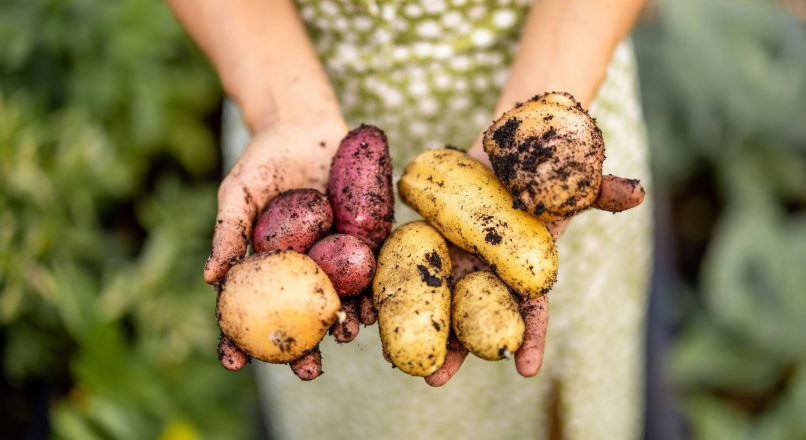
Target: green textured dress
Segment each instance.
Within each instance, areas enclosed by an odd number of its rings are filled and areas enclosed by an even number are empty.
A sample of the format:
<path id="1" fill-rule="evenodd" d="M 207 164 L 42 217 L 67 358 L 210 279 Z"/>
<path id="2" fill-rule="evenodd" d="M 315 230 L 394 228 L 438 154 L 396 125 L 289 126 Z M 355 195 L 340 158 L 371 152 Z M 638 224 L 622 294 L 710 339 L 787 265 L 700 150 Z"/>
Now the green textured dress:
<path id="1" fill-rule="evenodd" d="M 638 208 L 615 216 L 592 210 L 575 217 L 559 242 L 560 278 L 550 294 L 550 322 L 545 360 L 540 375 L 527 379 L 517 375 L 512 361 L 487 362 L 470 355 L 455 378 L 441 388 L 429 388 L 421 378 L 407 376 L 383 360 L 377 326 L 364 328 L 353 343 L 338 345 L 328 336 L 322 344 L 325 374 L 311 383 L 298 380 L 286 365 L 254 364 L 271 438 L 294 439 L 510 439 L 544 438 L 547 434 L 549 390 L 558 385 L 562 436 L 571 439 L 630 439 L 641 435 L 643 406 L 643 329 L 651 253 L 651 209 L 649 200 Z M 334 85 L 350 126 L 367 121 L 386 130 L 397 177 L 409 159 L 424 149 L 452 145 L 466 149 L 487 125 L 516 47 L 520 26 L 529 6 L 527 1 L 434 1 L 396 2 L 331 0 L 298 2 L 300 14 Z M 648 185 L 648 151 L 637 91 L 636 67 L 631 45 L 627 40 L 616 49 L 605 81 L 590 108 L 604 134 L 606 145 L 605 173 L 637 178 Z M 225 160 L 231 165 L 249 141 L 236 110 L 230 104 L 225 110 Z M 401 224 L 417 215 L 398 203 L 396 217 Z"/>

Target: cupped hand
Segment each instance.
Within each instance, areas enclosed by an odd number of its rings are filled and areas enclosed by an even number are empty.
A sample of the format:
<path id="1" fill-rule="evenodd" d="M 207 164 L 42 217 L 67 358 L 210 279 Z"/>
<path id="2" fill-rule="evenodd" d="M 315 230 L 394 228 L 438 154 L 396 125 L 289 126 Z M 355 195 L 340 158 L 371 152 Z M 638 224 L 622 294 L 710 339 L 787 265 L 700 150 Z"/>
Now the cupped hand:
<path id="1" fill-rule="evenodd" d="M 549 319 L 548 304 L 548 294 L 533 298 L 520 300 L 519 304 L 525 325 L 524 339 L 522 345 L 515 354 L 515 367 L 519 374 L 525 377 L 531 377 L 538 373 L 542 365 Z M 593 206 L 596 209 L 612 212 L 620 212 L 638 206 L 644 199 L 645 191 L 637 180 L 607 175 L 603 177 L 601 190 Z M 430 386 L 441 386 L 448 382 L 459 369 L 468 352 L 453 336 L 448 345 L 448 354 L 445 362 L 441 368 L 424 379 Z M 556 241 L 562 234 L 571 218 L 567 218 L 547 223 L 547 227 Z M 489 166 L 489 160 L 480 148 L 472 148 L 468 153 Z M 453 276 L 462 276 L 455 272 Z"/>
<path id="2" fill-rule="evenodd" d="M 211 253 L 204 267 L 204 278 L 207 283 L 217 285 L 231 267 L 245 256 L 250 239 L 255 218 L 275 196 L 284 191 L 297 188 L 312 188 L 322 191 L 326 188 L 331 160 L 341 140 L 347 132 L 346 123 L 339 118 L 329 122 L 317 121 L 286 121 L 273 123 L 255 134 L 250 144 L 220 185 L 218 193 L 218 209 Z M 219 358 L 226 369 L 235 370 L 242 368 L 249 360 L 248 356 L 235 346 L 229 339 L 222 335 L 219 345 Z M 321 374 L 321 357 L 308 356 L 308 362 L 292 364 L 292 369 L 301 377 L 311 379 Z"/>
<path id="3" fill-rule="evenodd" d="M 284 191 L 297 188 L 312 188 L 324 191 L 327 185 L 330 163 L 340 141 L 348 131 L 344 120 L 326 121 L 308 121 L 286 121 L 274 123 L 256 133 L 249 146 L 222 182 L 218 191 L 218 209 L 211 253 L 204 267 L 204 280 L 210 284 L 216 284 L 225 276 L 230 267 L 245 256 L 255 218 L 276 195 Z"/>

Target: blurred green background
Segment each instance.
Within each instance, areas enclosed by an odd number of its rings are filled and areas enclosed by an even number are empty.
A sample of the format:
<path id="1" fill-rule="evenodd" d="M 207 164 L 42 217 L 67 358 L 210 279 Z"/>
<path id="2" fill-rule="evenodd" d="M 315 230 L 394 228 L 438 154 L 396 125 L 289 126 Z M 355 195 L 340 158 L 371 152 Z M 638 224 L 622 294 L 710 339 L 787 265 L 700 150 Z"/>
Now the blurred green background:
<path id="1" fill-rule="evenodd" d="M 221 91 L 210 68 L 186 37 L 162 1 L 11 0 L 0 10 L 0 299 L 0 424 L 5 438 L 136 439 L 250 438 L 258 433 L 257 404 L 250 375 L 226 373 L 216 362 L 212 289 L 201 282 L 200 269 L 208 251 L 215 211 L 215 187 L 221 177 L 218 149 Z M 806 123 L 806 4 L 802 1 L 723 0 L 657 0 L 648 5 L 635 34 L 655 173 L 657 248 L 650 331 L 648 437 L 806 439 Z"/>

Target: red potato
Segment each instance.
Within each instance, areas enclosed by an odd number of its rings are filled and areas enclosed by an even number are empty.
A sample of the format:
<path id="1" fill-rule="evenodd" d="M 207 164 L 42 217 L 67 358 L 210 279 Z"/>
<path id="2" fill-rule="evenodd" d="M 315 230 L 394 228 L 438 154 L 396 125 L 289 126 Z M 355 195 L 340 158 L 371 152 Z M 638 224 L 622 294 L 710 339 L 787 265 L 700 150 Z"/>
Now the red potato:
<path id="1" fill-rule="evenodd" d="M 347 296 L 357 294 L 367 287 L 372 281 L 375 270 L 375 260 L 372 250 L 361 240 L 352 236 L 344 234 L 333 234 L 317 242 L 310 250 L 308 254 L 327 274 L 337 292 L 341 296 Z"/>
<path id="2" fill-rule="evenodd" d="M 265 252 L 275 250 L 292 250 L 304 253 L 315 243 L 330 231 L 333 223 L 333 212 L 326 195 L 314 189 L 295 189 L 281 193 L 271 201 L 258 219 L 253 230 L 252 242 L 255 253 Z"/>
<path id="3" fill-rule="evenodd" d="M 332 161 L 328 186 L 328 195 L 333 205 L 336 231 L 354 236 L 368 244 L 373 251 L 377 251 L 390 232 L 394 218 L 393 209 L 394 200 L 392 181 L 392 168 L 386 136 L 378 127 L 363 125 L 349 132 L 342 141 Z"/>

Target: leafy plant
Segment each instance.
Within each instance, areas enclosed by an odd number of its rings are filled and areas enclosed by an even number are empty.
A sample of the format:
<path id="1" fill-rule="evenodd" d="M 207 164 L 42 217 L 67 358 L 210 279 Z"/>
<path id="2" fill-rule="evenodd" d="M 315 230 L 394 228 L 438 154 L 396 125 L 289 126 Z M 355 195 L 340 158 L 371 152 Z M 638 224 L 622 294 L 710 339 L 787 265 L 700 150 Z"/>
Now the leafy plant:
<path id="1" fill-rule="evenodd" d="M 677 325 L 681 328 L 669 357 L 668 374 L 682 398 L 681 407 L 696 438 L 803 438 L 806 434 L 806 343 L 802 334 L 806 305 L 806 274 L 801 267 L 806 259 L 806 117 L 806 28 L 774 3 L 750 0 L 728 1 L 667 0 L 658 2 L 657 22 L 639 30 L 636 40 L 640 53 L 644 98 L 653 149 L 655 173 L 661 185 L 684 201 L 703 197 L 691 180 L 703 175 L 713 176 L 714 188 L 722 208 L 708 233 L 701 239 L 704 252 L 697 273 L 679 280 Z M 697 236 L 685 226 L 698 224 L 696 219 L 679 222 L 677 236 Z M 683 214 L 693 218 L 706 213 L 696 209 Z"/>
<path id="2" fill-rule="evenodd" d="M 31 0 L 6 3 L 0 22 L 0 80 L 0 224 L 0 323 L 4 337 L 4 375 L 17 385 L 33 379 L 66 386 L 66 393 L 53 396 L 51 408 L 52 433 L 56 437 L 74 438 L 241 437 L 250 431 L 254 397 L 248 374 L 227 374 L 214 359 L 217 330 L 213 312 L 214 292 L 201 281 L 200 269 L 207 254 L 215 210 L 215 186 L 218 167 L 214 127 L 221 96 L 215 78 L 162 2 L 133 0 L 100 3 L 80 0 Z"/>

